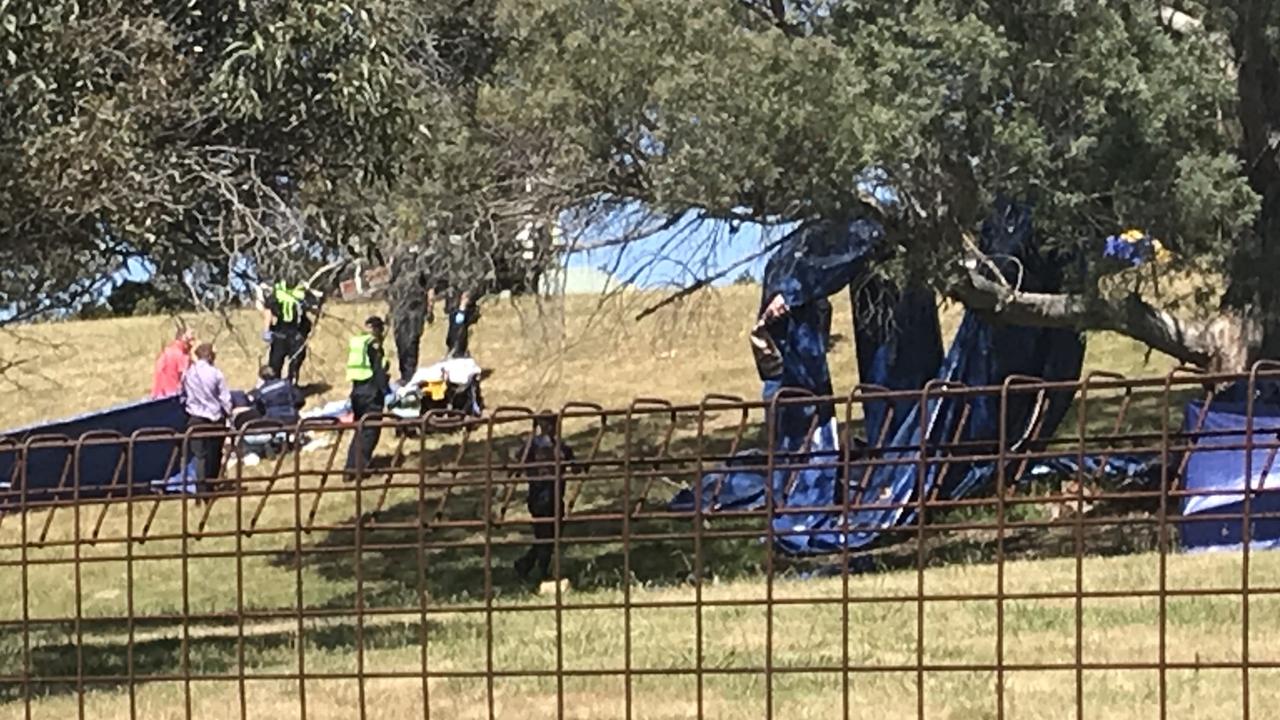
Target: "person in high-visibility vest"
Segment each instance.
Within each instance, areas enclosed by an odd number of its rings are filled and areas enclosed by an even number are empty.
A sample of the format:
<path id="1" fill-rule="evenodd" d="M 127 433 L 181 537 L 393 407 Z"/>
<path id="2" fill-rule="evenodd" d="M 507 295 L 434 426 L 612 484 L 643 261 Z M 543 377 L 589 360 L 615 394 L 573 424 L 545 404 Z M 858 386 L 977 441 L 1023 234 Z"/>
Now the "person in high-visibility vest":
<path id="1" fill-rule="evenodd" d="M 268 364 L 278 376 L 296 384 L 301 366 L 306 356 L 306 340 L 311 328 L 311 321 L 308 315 L 307 292 L 304 286 L 290 286 L 284 282 L 277 282 L 265 302 L 265 325 L 263 339 L 270 345 Z"/>
<path id="2" fill-rule="evenodd" d="M 363 418 L 381 413 L 384 409 L 386 396 L 390 393 L 389 366 L 384 355 L 383 342 L 385 334 L 385 324 L 381 317 L 374 316 L 365 320 L 365 333 L 352 337 L 349 342 L 345 376 L 352 384 L 350 399 L 354 421 L 359 422 Z M 367 475 L 382 430 L 371 422 L 362 427 L 351 442 L 343 475 L 349 482 Z"/>

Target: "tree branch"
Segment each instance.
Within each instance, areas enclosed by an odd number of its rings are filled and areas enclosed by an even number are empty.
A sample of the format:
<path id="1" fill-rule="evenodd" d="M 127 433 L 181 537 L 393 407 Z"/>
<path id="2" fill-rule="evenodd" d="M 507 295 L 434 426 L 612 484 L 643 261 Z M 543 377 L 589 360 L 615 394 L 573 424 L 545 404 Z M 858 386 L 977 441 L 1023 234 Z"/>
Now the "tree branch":
<path id="1" fill-rule="evenodd" d="M 635 318 L 636 322 L 642 320 L 660 309 L 691 295 L 711 285 L 716 281 L 725 277 L 736 270 L 776 250 L 789 239 L 811 226 L 812 220 L 800 224 L 781 238 L 768 243 L 759 250 L 710 275 L 700 278 L 676 291 L 657 303 L 644 309 Z"/>
<path id="2" fill-rule="evenodd" d="M 1002 282 L 990 279 L 982 274 L 976 261 L 971 261 L 964 275 L 946 293 L 970 309 L 1009 324 L 1033 326 L 1115 331 L 1144 343 L 1181 361 L 1201 367 L 1210 367 L 1216 354 L 1212 344 L 1212 334 L 1207 325 L 1186 322 L 1147 303 L 1134 293 L 1120 300 L 1066 293 L 1056 294 L 1023 292 Z"/>
<path id="3" fill-rule="evenodd" d="M 635 320 L 640 321 L 664 307 L 691 295 L 709 286 L 717 280 L 727 276 L 733 271 L 758 259 L 771 252 L 781 245 L 788 238 L 784 237 L 768 244 L 760 250 L 711 275 L 701 278 L 673 293 L 657 303 L 646 308 L 636 315 Z"/>

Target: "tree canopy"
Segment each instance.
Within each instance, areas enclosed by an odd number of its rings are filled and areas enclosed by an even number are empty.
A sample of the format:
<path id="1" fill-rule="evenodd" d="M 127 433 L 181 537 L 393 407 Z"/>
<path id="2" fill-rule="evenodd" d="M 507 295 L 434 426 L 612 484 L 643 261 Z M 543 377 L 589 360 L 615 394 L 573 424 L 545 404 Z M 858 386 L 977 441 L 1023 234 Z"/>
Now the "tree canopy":
<path id="1" fill-rule="evenodd" d="M 0 60 L 4 122 L 0 127 L 0 256 L 6 269 L 0 276 L 0 305 L 8 305 L 18 318 L 78 301 L 131 258 L 152 264 L 160 281 L 188 286 L 195 301 L 213 299 L 243 271 L 271 273 L 358 247 L 385 225 L 380 202 L 403 174 L 403 164 L 429 137 L 449 138 L 465 112 L 457 87 L 484 69 L 490 45 L 472 40 L 467 18 L 454 15 L 451 3 L 379 1 L 365 3 L 264 1 L 192 2 L 9 0 L 0 5 Z"/>
<path id="2" fill-rule="evenodd" d="M 1277 10 L 1264 2 L 1211 3 L 1187 10 L 1201 19 L 1175 30 L 1174 13 L 1140 0 L 1086 1 L 755 2 L 561 1 L 515 3 L 506 20 L 515 39 L 502 67 L 505 83 L 489 92 L 497 114 L 514 124 L 536 123 L 556 142 L 560 174 L 605 179 L 609 193 L 642 199 L 657 211 L 674 215 L 695 207 L 710 216 L 789 221 L 863 213 L 883 221 L 903 252 L 887 260 L 975 305 L 1008 307 L 1023 321 L 1120 329 L 1195 363 L 1208 364 L 1207 339 L 1134 297 L 1109 297 L 1094 272 L 1074 278 L 1080 296 L 1047 304 L 1040 298 L 992 298 L 1003 289 L 970 282 L 954 260 L 965 252 L 964 240 L 1001 192 L 1036 202 L 1036 227 L 1046 241 L 1096 258 L 1104 236 L 1136 225 L 1166 240 L 1177 256 L 1165 273 L 1206 279 L 1232 264 L 1233 301 L 1256 308 L 1267 283 L 1258 259 L 1276 228 L 1257 223 L 1269 181 L 1251 168 L 1276 162 L 1256 140 L 1276 125 L 1274 92 Z M 1210 303 L 1220 282 L 1196 282 L 1192 299 Z"/>
<path id="3" fill-rule="evenodd" d="M 858 215 L 882 221 L 895 248 L 879 264 L 884 273 L 928 283 L 972 306 L 1024 322 L 1119 330 L 1192 363 L 1229 368 L 1260 354 L 1280 357 L 1280 293 L 1273 279 L 1280 264 L 1280 8 L 1268 0 L 1202 0 L 1165 8 L 1146 0 L 723 0 L 440 0 L 379 0 L 356 7 L 329 1 L 242 0 L 237 3 L 10 1 L 0 4 L 0 62 L 6 123 L 0 131 L 0 298 L 20 315 L 68 302 L 130 257 L 149 261 L 163 281 L 183 283 L 197 299 L 232 285 L 235 274 L 265 275 L 338 257 L 393 251 L 408 242 L 424 243 L 448 272 L 494 276 L 536 272 L 549 258 L 514 241 L 523 226 L 575 211 L 589 220 L 638 203 L 660 221 L 686 217 L 782 224 Z M 1047 242 L 1096 259 L 1102 237 L 1130 227 L 1144 227 L 1172 249 L 1162 296 L 1107 280 L 1091 262 L 1072 280 L 1071 295 L 1045 298 L 985 280 L 959 263 L 973 252 L 966 241 L 1000 193 L 1035 202 L 1037 230 Z M 1224 337 L 1243 350 L 1222 355 Z"/>

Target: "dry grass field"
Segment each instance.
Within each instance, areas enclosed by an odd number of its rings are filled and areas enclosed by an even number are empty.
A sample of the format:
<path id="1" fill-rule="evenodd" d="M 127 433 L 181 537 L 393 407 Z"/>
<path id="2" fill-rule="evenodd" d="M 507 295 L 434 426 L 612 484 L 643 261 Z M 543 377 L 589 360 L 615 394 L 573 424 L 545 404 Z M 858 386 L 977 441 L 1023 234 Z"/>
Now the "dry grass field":
<path id="1" fill-rule="evenodd" d="M 735 286 L 702 293 L 636 323 L 635 313 L 662 297 L 653 293 L 624 293 L 605 300 L 591 295 L 569 296 L 563 307 L 555 301 L 489 299 L 483 308 L 484 315 L 473 334 L 472 349 L 479 362 L 494 373 L 484 386 L 488 405 L 557 406 L 568 400 L 592 400 L 608 407 L 623 406 L 638 395 L 694 402 L 710 391 L 755 398 L 760 390 L 746 339 L 758 304 L 758 287 Z M 144 317 L 41 325 L 0 334 L 0 357 L 22 362 L 0 386 L 10 399 L 1 425 L 9 427 L 80 413 L 143 397 L 149 388 L 153 359 L 172 336 L 174 319 Z M 314 400 L 341 399 L 348 389 L 342 380 L 346 341 L 368 314 L 383 311 L 382 306 L 330 305 L 311 342 L 303 383 L 328 385 Z M 260 341 L 261 319 L 256 313 L 242 312 L 225 317 L 193 316 L 185 319 L 219 348 L 219 363 L 234 386 L 248 387 L 256 380 L 256 367 L 265 360 L 265 345 Z M 1164 374 L 1173 361 L 1158 354 L 1148 361 L 1140 344 L 1104 332 L 1091 337 L 1086 369 L 1105 369 L 1131 376 Z M 836 300 L 830 364 L 837 393 L 846 392 L 857 383 L 849 303 Z M 423 360 L 443 351 L 443 322 L 430 326 L 423 342 Z M 943 309 L 944 338 L 948 338 L 959 322 L 960 311 L 951 305 Z"/>
<path id="2" fill-rule="evenodd" d="M 179 673 L 183 644 L 175 630 L 146 616 L 180 612 L 172 572 L 137 561 L 135 605 L 140 621 L 133 647 L 138 718 L 183 719 L 188 700 L 196 718 L 239 717 L 241 662 L 248 718 L 301 718 L 298 682 L 270 677 L 297 672 L 301 649 L 308 674 L 355 672 L 355 621 L 247 621 L 242 656 L 235 625 L 194 623 L 187 645 L 192 671 L 203 676 L 186 691 L 180 682 L 148 680 L 148 676 Z M 423 717 L 422 681 L 411 676 L 423 667 L 423 646 L 432 672 L 480 673 L 487 664 L 486 614 L 451 612 L 451 607 L 475 609 L 475 602 L 428 603 L 432 613 L 424 624 L 419 613 L 372 617 L 363 625 L 365 672 L 409 675 L 364 681 L 366 718 Z M 916 718 L 917 675 L 897 668 L 914 665 L 917 651 L 914 572 L 851 578 L 850 597 L 899 596 L 901 600 L 848 605 L 851 717 Z M 781 606 L 774 610 L 772 644 L 774 717 L 816 720 L 841 716 L 842 685 L 839 672 L 786 673 L 787 668 L 840 667 L 845 649 L 842 603 Z M 575 605 L 619 601 L 617 591 L 568 593 L 562 615 L 563 667 L 579 675 L 564 678 L 565 717 L 587 719 L 624 717 L 622 610 L 575 609 Z M 658 720 L 695 717 L 697 638 L 692 608 L 638 608 L 632 609 L 631 665 L 647 674 L 632 681 L 633 717 Z M 702 610 L 705 718 L 765 718 L 765 610 L 761 607 L 713 607 Z M 1088 600 L 1081 611 L 1081 658 L 1087 664 L 1143 664 L 1152 668 L 1159 658 L 1158 600 L 1147 598 Z M 1167 603 L 1167 661 L 1187 665 L 1240 662 L 1241 600 L 1226 596 L 1174 598 Z M 994 664 L 997 604 L 990 600 L 925 602 L 923 659 L 929 666 Z M 1071 600 L 1005 602 L 1004 660 L 1011 665 L 1050 663 L 1069 666 L 1075 659 L 1075 607 Z M 545 598 L 498 598 L 492 611 L 492 668 L 501 673 L 544 673 L 556 669 L 554 613 L 519 610 Z M 1087 670 L 1082 674 L 1085 718 L 1157 718 L 1161 676 L 1148 670 Z M 1240 717 L 1242 690 L 1238 670 L 1170 669 L 1165 678 L 1169 718 Z M 935 669 L 923 673 L 927 718 L 996 718 L 994 672 Z M 1005 717 L 1048 719 L 1072 716 L 1076 693 L 1073 670 L 1007 672 Z M 555 718 L 557 684 L 550 678 L 497 677 L 493 687 L 498 718 Z M 1085 590 L 1154 590 L 1158 584 L 1156 555 L 1087 560 L 1083 580 Z M 430 718 L 487 718 L 487 689 L 480 677 L 436 678 L 429 683 Z M 1239 588 L 1242 575 L 1238 557 L 1169 557 L 1169 588 Z M 233 560 L 193 563 L 191 613 L 238 610 Z M 1066 560 L 1007 563 L 1003 580 L 1009 592 L 1069 591 L 1075 584 L 1074 562 Z M 355 680 L 309 679 L 305 685 L 306 718 L 336 719 L 359 717 L 359 689 Z M 128 638 L 122 626 L 88 621 L 81 647 L 91 672 L 123 672 Z M 32 633 L 37 674 L 74 674 L 77 653 L 66 623 Z M 925 580 L 929 594 L 990 594 L 997 584 L 993 565 L 931 569 Z M 1274 663 L 1280 652 L 1274 621 L 1280 601 L 1267 595 L 1251 600 L 1250 658 Z M 288 578 L 274 594 L 268 581 L 288 571 L 245 563 L 245 607 L 292 608 Z M 127 591 L 118 571 L 87 573 L 87 616 L 118 610 Z M 88 685 L 84 716 L 111 720 L 129 718 L 129 697 L 123 688 Z M 783 579 L 772 586 L 775 598 L 829 601 L 842 597 L 841 581 Z M 31 718 L 75 717 L 80 702 L 72 686 L 40 687 Z M 1251 672 L 1251 706 L 1264 714 L 1280 700 L 1280 674 L 1267 668 Z M 764 582 L 745 579 L 703 587 L 704 601 L 763 599 Z M 306 572 L 307 607 L 345 607 L 322 598 L 351 591 L 350 584 Z M 637 588 L 630 597 L 637 604 L 693 600 L 693 589 L 686 587 Z M 1280 579 L 1280 559 L 1264 554 L 1253 558 L 1250 584 L 1275 587 Z M 30 582 L 44 586 L 37 616 L 67 612 L 66 578 L 58 593 L 38 575 Z M 0 717 L 23 717 L 18 687 L 1 688 Z M 19 669 L 20 639 L 13 635 L 3 639 L 5 674 Z"/>
<path id="3" fill-rule="evenodd" d="M 107 683 L 33 685 L 29 716 L 20 683 L 0 681 L 0 718 L 129 718 L 131 700 L 138 718 L 203 718 L 303 718 L 346 718 L 376 718 L 424 717 L 424 682 L 414 677 L 308 680 L 304 686 L 274 676 L 297 672 L 300 656 L 308 673 L 353 673 L 360 634 L 365 672 L 412 675 L 426 664 L 434 672 L 503 672 L 555 670 L 556 613 L 522 610 L 549 601 L 518 586 L 510 568 L 529 532 L 518 512 L 492 534 L 492 613 L 485 613 L 483 548 L 418 548 L 418 490 L 394 489 L 377 521 L 362 531 L 363 553 L 351 550 L 356 489 L 321 503 L 315 532 L 238 535 L 257 498 L 223 498 L 214 504 L 204 538 L 41 548 L 28 543 L 48 516 L 41 512 L 0 521 L 0 588 L 0 622 L 30 619 L 28 636 L 10 623 L 0 635 L 0 677 L 21 675 L 28 641 L 33 677 L 122 674 L 132 656 L 135 689 Z M 693 600 L 689 541 L 638 541 L 631 549 L 631 667 L 648 671 L 694 669 L 701 649 L 706 718 L 764 718 L 766 690 L 773 691 L 772 717 L 800 720 L 841 717 L 846 698 L 853 717 L 916 718 L 917 673 L 891 669 L 915 663 L 919 649 L 926 665 L 982 666 L 996 661 L 997 605 L 988 599 L 916 602 L 917 572 L 889 571 L 850 578 L 848 596 L 885 600 L 844 604 L 841 579 L 801 579 L 800 568 L 782 567 L 771 586 L 762 575 L 764 552 L 758 541 L 739 539 L 707 542 L 703 599 L 807 598 L 814 604 L 777 607 L 770 639 L 762 606 L 705 607 L 699 644 L 692 607 L 656 608 L 645 604 Z M 655 296 L 569 297 L 562 316 L 556 303 L 492 301 L 474 335 L 473 350 L 493 375 L 484 386 L 489 405 L 557 406 L 573 398 L 619 407 L 638 395 L 694 402 L 708 391 L 754 397 L 759 389 L 745 340 L 759 289 L 736 287 L 701 295 L 637 324 L 631 318 Z M 6 425 L 14 426 L 96 409 L 144 395 L 154 357 L 173 330 L 169 319 L 139 318 L 43 325 L 0 336 L 0 357 L 25 359 L 5 388 Z M 563 678 L 564 718 L 622 718 L 628 692 L 618 671 L 625 663 L 623 611 L 584 608 L 621 599 L 623 548 L 617 542 L 566 546 L 564 562 L 573 584 L 560 620 L 564 668 L 582 673 Z M 1166 606 L 1167 660 L 1190 665 L 1239 661 L 1243 631 L 1240 557 L 1167 555 L 1166 588 L 1217 588 L 1228 595 L 1171 597 Z M 1080 651 L 1085 664 L 1155 664 L 1159 658 L 1159 600 L 1145 596 L 1090 598 L 1080 609 Z M 989 553 L 977 553 L 969 563 L 934 563 L 922 580 L 929 596 L 1010 592 L 1073 592 L 1077 568 L 1071 559 L 1012 560 L 1004 564 L 1002 581 Z M 1077 618 L 1073 599 L 1004 602 L 1004 662 L 1071 664 L 1075 659 Z M 1239 717 L 1243 703 L 1239 670 L 1170 669 L 1164 677 L 1168 717 L 1191 718 Z M 1083 672 L 1084 715 L 1091 718 L 1157 717 L 1162 676 L 1154 670 L 1098 670 Z M 994 673 L 933 668 L 922 675 L 926 716 L 932 718 L 996 718 Z M 1005 718 L 1073 717 L 1075 671 L 1021 671 L 1005 675 Z M 345 338 L 372 307 L 333 306 L 318 331 L 303 382 L 317 386 L 314 402 L 342 398 L 341 367 Z M 220 349 L 219 363 L 236 385 L 248 386 L 263 352 L 256 315 L 191 319 Z M 695 674 L 638 675 L 630 688 L 634 718 L 671 719 L 697 716 Z M 1153 591 L 1161 586 L 1159 553 L 1086 558 L 1080 580 L 1085 591 Z M 496 718 L 557 718 L 557 684 L 552 678 L 499 677 L 493 681 Z M 430 718 L 487 718 L 488 690 L 481 677 L 434 678 L 425 686 Z M 1136 375 L 1165 373 L 1172 363 L 1112 335 L 1092 336 L 1087 366 Z M 1277 595 L 1251 599 L 1250 659 L 1280 662 Z M 856 384 L 847 304 L 836 303 L 837 350 L 830 357 L 838 393 Z M 180 499 L 161 504 L 150 532 L 180 537 L 204 508 Z M 87 504 L 81 513 L 61 509 L 48 540 L 69 541 L 89 535 L 101 506 Z M 1280 670 L 1259 669 L 1249 678 L 1255 718 L 1280 704 Z M 102 537 L 125 537 L 143 523 L 152 504 L 112 505 L 103 525 Z M 264 504 L 260 525 L 291 529 L 303 519 L 293 493 L 280 493 Z M 1252 587 L 1280 587 L 1280 556 L 1253 555 L 1248 580 Z M 840 673 L 787 673 L 786 668 L 840 665 L 846 645 L 851 667 L 847 699 Z M 157 678 L 179 673 L 184 663 L 204 678 L 189 685 Z M 439 324 L 424 339 L 425 358 L 443 345 Z M 430 542 L 467 538 L 464 531 L 430 530 Z M 690 531 L 689 524 L 654 522 L 641 529 Z M 398 612 L 352 618 L 355 605 Z M 360 494 L 360 507 L 371 508 L 380 491 L 370 487 Z M 586 506 L 608 509 L 617 500 L 593 494 Z M 761 674 L 770 641 L 776 675 Z M 338 617 L 297 619 L 300 612 L 332 611 Z M 227 620 L 245 610 L 281 616 Z M 916 636 L 917 607 L 923 608 L 923 647 Z M 959 319 L 952 308 L 945 313 L 948 335 Z M 973 543 L 991 547 L 995 536 L 985 534 Z"/>

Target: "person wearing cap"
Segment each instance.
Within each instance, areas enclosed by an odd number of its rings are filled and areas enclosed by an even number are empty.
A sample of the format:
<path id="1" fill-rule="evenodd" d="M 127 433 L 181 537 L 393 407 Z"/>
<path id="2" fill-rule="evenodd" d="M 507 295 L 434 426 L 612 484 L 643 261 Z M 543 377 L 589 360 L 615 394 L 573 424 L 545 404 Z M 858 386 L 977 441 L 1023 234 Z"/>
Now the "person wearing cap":
<path id="1" fill-rule="evenodd" d="M 390 391 L 389 366 L 385 358 L 383 343 L 385 332 L 385 324 L 381 317 L 373 316 L 367 319 L 364 326 L 365 332 L 351 338 L 349 342 L 346 375 L 352 386 L 350 397 L 351 409 L 354 421 L 358 423 L 363 418 L 381 413 L 384 409 L 386 396 Z M 382 430 L 371 419 L 361 429 L 350 445 L 344 475 L 349 482 L 367 474 Z"/>

